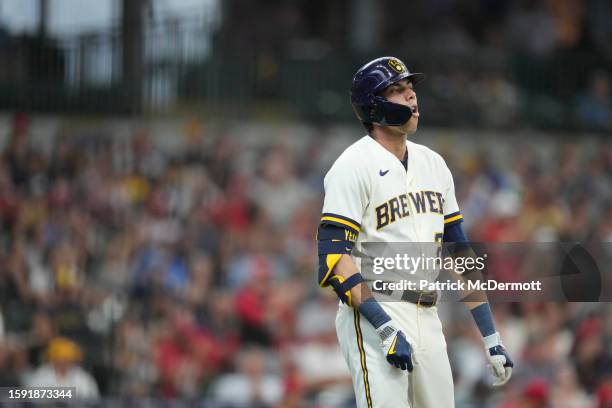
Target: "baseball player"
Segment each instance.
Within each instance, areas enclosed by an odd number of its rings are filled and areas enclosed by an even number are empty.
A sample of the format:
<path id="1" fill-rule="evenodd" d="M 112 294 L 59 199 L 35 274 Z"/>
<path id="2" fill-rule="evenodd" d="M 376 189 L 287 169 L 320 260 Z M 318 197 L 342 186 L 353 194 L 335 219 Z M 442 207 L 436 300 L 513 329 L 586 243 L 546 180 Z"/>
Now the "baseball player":
<path id="1" fill-rule="evenodd" d="M 414 85 L 423 79 L 423 74 L 410 72 L 404 63 L 393 57 L 382 57 L 369 62 L 358 70 L 352 79 L 351 102 L 356 114 L 369 133 L 349 146 L 334 163 L 324 179 L 325 196 L 321 221 L 318 229 L 319 283 L 321 287 L 331 286 L 341 300 L 336 320 L 336 329 L 342 351 L 351 372 L 358 408 L 383 407 L 454 408 L 454 392 L 451 371 L 441 324 L 437 314 L 437 292 L 421 292 L 406 290 L 395 293 L 402 301 L 376 301 L 361 274 L 361 258 L 355 255 L 362 250 L 364 243 L 417 242 L 468 242 L 462 227 L 463 219 L 456 201 L 452 176 L 442 157 L 428 148 L 407 140 L 407 136 L 417 131 L 419 112 Z M 511 375 L 513 363 L 503 346 L 487 302 L 466 302 L 482 335 L 485 349 L 497 386 L 506 383 Z"/>

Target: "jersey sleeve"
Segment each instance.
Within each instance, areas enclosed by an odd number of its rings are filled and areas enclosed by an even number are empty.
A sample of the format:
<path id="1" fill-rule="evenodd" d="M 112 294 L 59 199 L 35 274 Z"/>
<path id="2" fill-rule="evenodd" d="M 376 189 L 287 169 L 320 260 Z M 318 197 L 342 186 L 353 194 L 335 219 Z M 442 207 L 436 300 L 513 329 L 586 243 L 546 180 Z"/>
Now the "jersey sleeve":
<path id="1" fill-rule="evenodd" d="M 335 163 L 325 177 L 324 186 L 325 194 L 321 222 L 339 226 L 350 230 L 356 233 L 360 232 L 362 218 L 366 207 L 368 203 L 368 183 L 363 171 L 353 166 L 346 159 Z"/>
<path id="2" fill-rule="evenodd" d="M 444 224 L 445 228 L 463 222 L 463 217 L 459 209 L 455 194 L 455 190 L 453 178 L 451 173 L 446 164 L 444 164 L 447 175 L 448 181 L 448 186 L 445 192 L 444 199 Z"/>

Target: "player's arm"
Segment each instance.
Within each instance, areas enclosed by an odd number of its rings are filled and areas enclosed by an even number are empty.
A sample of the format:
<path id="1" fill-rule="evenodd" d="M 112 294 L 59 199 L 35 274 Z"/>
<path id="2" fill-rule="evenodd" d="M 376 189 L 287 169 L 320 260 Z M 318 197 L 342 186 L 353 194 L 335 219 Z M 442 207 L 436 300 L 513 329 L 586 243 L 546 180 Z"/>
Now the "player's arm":
<path id="1" fill-rule="evenodd" d="M 342 302 L 356 309 L 373 325 L 381 340 L 381 347 L 388 362 L 398 368 L 405 370 L 412 371 L 412 349 L 405 336 L 373 296 L 370 290 L 365 283 L 362 276 L 350 255 L 354 242 L 347 238 L 356 238 L 355 230 L 326 222 L 324 215 L 317 234 L 319 253 L 319 283 L 321 287 L 331 286 Z"/>
<path id="2" fill-rule="evenodd" d="M 492 312 L 486 296 L 486 292 L 480 290 L 463 293 L 463 299 L 467 298 L 476 299 L 473 301 L 464 301 L 465 305 L 468 307 L 481 334 L 492 372 L 499 379 L 493 386 L 499 386 L 504 384 L 510 379 L 514 363 L 503 346 L 500 335 L 496 329 Z M 452 251 L 451 256 L 475 257 L 475 254 L 463 229 L 460 219 L 456 219 L 459 222 L 449 223 L 450 225 L 445 225 L 443 241 L 451 244 Z M 472 271 L 470 275 L 469 279 L 483 279 L 479 271 Z M 463 274 L 455 273 L 453 275 L 456 279 L 465 281 L 466 279 Z"/>
<path id="3" fill-rule="evenodd" d="M 322 218 L 317 231 L 319 266 L 318 282 L 321 287 L 331 287 L 342 302 L 358 310 L 375 328 L 381 339 L 381 346 L 388 362 L 399 368 L 412 370 L 411 349 L 403 333 L 397 329 L 391 318 L 374 298 L 350 255 L 361 228 L 360 223 L 370 196 L 370 181 L 359 160 L 353 164 L 350 160 L 341 157 L 332 167 L 324 179 L 325 193 Z"/>
<path id="4" fill-rule="evenodd" d="M 509 380 L 512 373 L 513 362 L 504 348 L 499 334 L 496 329 L 491 309 L 484 291 L 475 291 L 466 294 L 470 300 L 463 300 L 469 309 L 482 336 L 488 359 L 493 373 L 499 379 L 493 386 L 503 385 Z M 444 163 L 448 184 L 444 196 L 444 228 L 443 241 L 451 251 L 451 256 L 464 256 L 473 257 L 475 254 L 462 227 L 463 219 L 456 200 L 453 177 L 448 168 Z M 474 275 L 470 276 L 469 279 L 483 279 L 479 271 L 474 271 Z M 466 280 L 463 274 L 452 273 L 457 279 Z"/>
<path id="5" fill-rule="evenodd" d="M 341 301 L 354 308 L 359 310 L 365 301 L 374 300 L 371 292 L 363 280 L 362 276 L 350 255 L 358 233 L 357 230 L 328 223 L 324 214 L 317 235 L 319 254 L 319 286 L 324 287 L 331 286 Z M 372 322 L 368 319 L 376 328 L 391 319 L 383 310 L 380 322 L 377 316 L 373 316 Z"/>

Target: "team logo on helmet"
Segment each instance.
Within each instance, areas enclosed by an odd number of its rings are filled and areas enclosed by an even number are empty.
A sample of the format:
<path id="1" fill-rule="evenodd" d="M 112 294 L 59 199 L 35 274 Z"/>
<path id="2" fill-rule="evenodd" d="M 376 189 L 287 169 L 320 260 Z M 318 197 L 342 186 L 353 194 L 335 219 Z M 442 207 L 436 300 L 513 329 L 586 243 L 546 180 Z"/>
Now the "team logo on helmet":
<path id="1" fill-rule="evenodd" d="M 392 69 L 398 73 L 400 73 L 404 72 L 405 68 L 402 63 L 398 60 L 394 58 L 390 58 L 392 59 L 389 59 L 388 64 Z"/>

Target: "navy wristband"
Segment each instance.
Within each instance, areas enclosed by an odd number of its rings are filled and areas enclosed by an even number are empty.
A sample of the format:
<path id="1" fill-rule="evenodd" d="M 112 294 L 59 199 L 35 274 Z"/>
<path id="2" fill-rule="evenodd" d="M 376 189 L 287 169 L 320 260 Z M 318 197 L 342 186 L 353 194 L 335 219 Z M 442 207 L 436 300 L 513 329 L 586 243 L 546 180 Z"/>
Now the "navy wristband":
<path id="1" fill-rule="evenodd" d="M 359 311 L 376 329 L 391 320 L 390 316 L 385 312 L 377 301 L 372 297 L 370 297 L 362 302 L 358 308 Z"/>
<path id="2" fill-rule="evenodd" d="M 490 306 L 487 302 L 483 304 L 478 306 L 471 310 L 472 315 L 479 330 L 483 338 L 495 333 L 496 330 Z"/>

